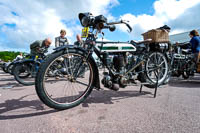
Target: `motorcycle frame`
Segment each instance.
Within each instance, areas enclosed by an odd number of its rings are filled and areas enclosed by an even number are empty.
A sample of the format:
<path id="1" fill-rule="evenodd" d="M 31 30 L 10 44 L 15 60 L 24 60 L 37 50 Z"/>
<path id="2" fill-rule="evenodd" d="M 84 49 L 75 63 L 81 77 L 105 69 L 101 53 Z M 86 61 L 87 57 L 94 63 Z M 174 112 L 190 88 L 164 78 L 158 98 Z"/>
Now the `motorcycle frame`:
<path id="1" fill-rule="evenodd" d="M 94 36 L 97 36 L 98 32 L 99 33 L 101 32 L 97 30 L 96 34 L 92 34 L 92 33 L 88 35 L 87 39 L 86 37 L 86 41 L 85 45 L 86 43 L 89 47 L 88 52 L 89 50 L 88 55 L 87 59 L 90 55 L 91 57 L 93 52 L 94 52 L 100 60 L 102 64 L 106 67 L 109 72 L 110 75 L 111 73 L 111 76 L 115 76 L 114 72 L 108 65 L 103 62 L 103 57 L 101 57 L 102 53 L 102 52 L 95 47 L 95 46 L 97 42 L 103 44 L 100 46 L 106 45 L 104 44 L 115 43 L 124 43 L 122 42 L 117 41 L 119 42 L 110 42 L 96 41 L 96 37 Z M 133 66 L 133 67 L 126 71 L 124 75 L 119 75 L 122 77 L 126 76 L 127 75 L 134 70 L 139 66 L 143 64 L 144 64 L 144 63 L 147 59 L 145 58 L 145 54 L 141 55 L 138 55 L 141 57 L 142 55 L 142 60 Z M 146 51 L 149 51 L 149 47 L 147 45 L 144 47 L 147 47 Z M 143 71 L 139 71 L 141 72 L 145 72 L 144 69 Z M 98 74 L 98 79 L 99 77 L 99 73 Z M 99 71 L 98 68 L 96 69 Z M 131 43 L 130 43 L 130 44 L 134 45 Z M 96 64 L 96 61 L 95 62 Z"/>

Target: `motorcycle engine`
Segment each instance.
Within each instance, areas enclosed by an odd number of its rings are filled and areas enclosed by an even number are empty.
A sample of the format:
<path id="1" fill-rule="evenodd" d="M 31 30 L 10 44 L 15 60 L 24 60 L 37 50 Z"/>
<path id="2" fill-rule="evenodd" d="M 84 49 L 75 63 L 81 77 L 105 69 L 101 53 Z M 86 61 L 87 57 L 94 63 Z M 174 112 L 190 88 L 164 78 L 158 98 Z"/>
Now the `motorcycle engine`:
<path id="1" fill-rule="evenodd" d="M 113 62 L 114 68 L 115 68 L 117 72 L 121 72 L 125 66 L 126 65 L 125 61 L 125 57 L 122 55 L 115 55 L 113 58 Z"/>
<path id="2" fill-rule="evenodd" d="M 129 78 L 127 77 L 121 77 L 119 81 L 119 83 L 120 87 L 124 87 L 123 88 L 127 86 L 129 83 Z"/>
<path id="3" fill-rule="evenodd" d="M 108 72 L 104 72 L 103 74 L 104 76 L 102 80 L 103 81 L 101 81 L 105 88 L 106 87 L 111 88 L 113 83 L 112 84 L 112 80 Z"/>

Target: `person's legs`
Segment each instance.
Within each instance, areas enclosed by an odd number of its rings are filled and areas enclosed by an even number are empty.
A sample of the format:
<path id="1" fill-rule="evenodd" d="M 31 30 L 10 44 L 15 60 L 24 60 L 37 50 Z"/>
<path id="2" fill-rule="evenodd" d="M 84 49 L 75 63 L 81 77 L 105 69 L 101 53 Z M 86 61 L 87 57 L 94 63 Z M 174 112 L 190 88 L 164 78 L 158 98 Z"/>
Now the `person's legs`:
<path id="1" fill-rule="evenodd" d="M 32 77 L 35 77 L 36 75 L 37 70 L 38 72 L 39 66 L 38 64 L 34 64 L 34 70 L 32 70 Z M 35 56 L 31 56 L 31 58 L 33 61 L 36 60 L 36 56 L 34 55 Z"/>
<path id="2" fill-rule="evenodd" d="M 194 60 L 197 64 L 198 62 L 198 53 L 194 53 Z"/>
<path id="3" fill-rule="evenodd" d="M 37 56 L 31 56 L 31 59 L 34 60 L 35 60 L 35 57 Z"/>
<path id="4" fill-rule="evenodd" d="M 37 72 L 39 69 L 39 64 L 37 64 L 39 63 L 35 64 L 35 71 Z M 39 61 L 41 63 L 44 61 L 41 59 L 36 60 Z"/>
<path id="5" fill-rule="evenodd" d="M 196 68 L 197 72 L 200 72 L 200 51 L 199 53 L 195 53 Z"/>

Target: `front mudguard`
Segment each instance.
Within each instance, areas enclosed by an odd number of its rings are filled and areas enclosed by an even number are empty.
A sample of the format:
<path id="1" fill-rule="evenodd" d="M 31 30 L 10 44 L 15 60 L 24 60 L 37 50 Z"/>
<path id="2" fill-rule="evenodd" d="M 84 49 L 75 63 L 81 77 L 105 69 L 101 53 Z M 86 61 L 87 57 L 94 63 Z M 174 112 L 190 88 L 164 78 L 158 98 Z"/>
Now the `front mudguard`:
<path id="1" fill-rule="evenodd" d="M 65 45 L 63 46 L 62 46 L 55 48 L 53 53 L 62 52 L 63 52 L 63 54 L 68 52 L 68 50 L 73 49 L 80 51 L 81 51 L 82 54 L 86 56 L 88 53 L 84 48 L 72 45 Z M 99 90 L 100 89 L 100 85 L 99 72 L 97 65 L 93 57 L 91 55 L 90 57 L 92 68 L 94 71 L 94 79 L 93 86 L 97 89 Z"/>

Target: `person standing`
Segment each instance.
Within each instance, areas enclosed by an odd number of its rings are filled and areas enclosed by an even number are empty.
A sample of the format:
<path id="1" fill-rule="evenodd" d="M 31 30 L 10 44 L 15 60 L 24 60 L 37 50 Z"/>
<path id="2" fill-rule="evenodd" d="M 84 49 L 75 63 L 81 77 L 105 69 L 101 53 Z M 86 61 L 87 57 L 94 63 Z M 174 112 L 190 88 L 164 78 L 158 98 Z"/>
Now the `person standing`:
<path id="1" fill-rule="evenodd" d="M 60 36 L 55 38 L 55 47 L 59 47 L 64 45 L 68 45 L 69 44 L 68 39 L 64 36 L 66 35 L 66 31 L 63 29 L 61 29 L 60 34 Z"/>
<path id="2" fill-rule="evenodd" d="M 13 60 L 17 60 L 15 61 L 20 60 L 23 58 L 23 55 L 21 51 L 19 55 L 17 55 L 17 57 Z"/>
<path id="3" fill-rule="evenodd" d="M 192 51 L 193 54 L 194 52 L 195 57 L 195 61 L 198 62 L 200 61 L 197 60 L 199 55 L 200 49 L 200 39 L 199 34 L 197 30 L 192 30 L 189 34 L 190 38 L 191 38 L 190 42 Z"/>

